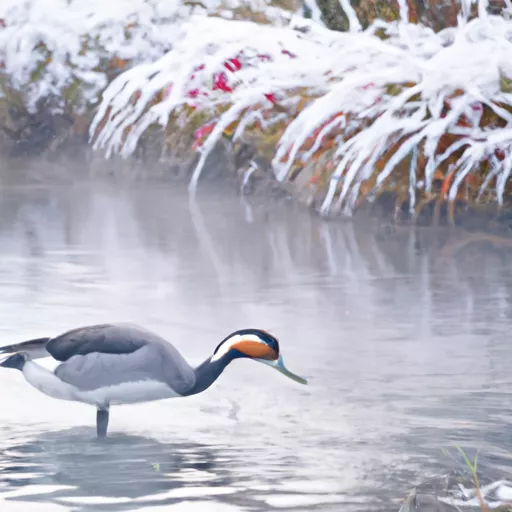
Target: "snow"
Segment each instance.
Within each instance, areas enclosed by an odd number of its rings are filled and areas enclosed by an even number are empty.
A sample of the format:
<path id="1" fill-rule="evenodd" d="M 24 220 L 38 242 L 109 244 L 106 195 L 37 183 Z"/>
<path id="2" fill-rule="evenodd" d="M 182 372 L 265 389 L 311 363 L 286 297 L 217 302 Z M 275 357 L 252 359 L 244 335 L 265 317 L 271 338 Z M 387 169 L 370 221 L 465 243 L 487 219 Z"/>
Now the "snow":
<path id="1" fill-rule="evenodd" d="M 0 14 L 7 26 L 0 30 L 0 60 L 13 87 L 23 90 L 30 108 L 35 109 L 38 98 L 60 98 L 63 90 L 79 78 L 81 85 L 79 102 L 73 106 L 75 112 L 101 99 L 89 131 L 95 149 L 128 157 L 134 152 L 144 131 L 156 123 L 165 128 L 171 115 L 182 114 L 187 106 L 213 122 L 211 129 L 202 128 L 198 148 L 201 157 L 191 176 L 190 191 L 196 191 L 206 159 L 227 127 L 238 122 L 233 139 L 241 138 L 257 121 L 262 127 L 279 126 L 282 130 L 272 164 L 277 179 L 284 182 L 297 163 L 307 163 L 328 137 L 336 136 L 336 147 L 328 151 L 334 168 L 319 209 L 321 213 L 340 212 L 351 215 L 363 184 L 373 177 L 377 188 L 390 179 L 403 160 L 409 160 L 409 208 L 414 208 L 419 187 L 429 192 L 437 169 L 453 175 L 446 199 L 454 199 L 467 177 L 485 161 L 493 165 L 486 185 L 494 186 L 497 201 L 501 202 L 512 168 L 512 64 L 512 20 L 486 13 L 487 0 L 478 1 L 478 18 L 467 19 L 474 0 L 464 0 L 457 26 L 435 32 L 424 25 L 409 23 L 407 1 L 399 1 L 402 20 L 391 22 L 378 21 L 364 31 L 348 1 L 339 0 L 346 9 L 351 29 L 345 33 L 330 31 L 319 21 L 275 15 L 273 26 L 231 19 L 238 1 L 208 0 L 204 9 L 193 9 L 176 0 L 127 0 L 107 3 L 96 0 L 54 0 L 36 1 L 2 0 Z M 127 70 L 108 77 L 103 62 L 114 57 L 127 61 Z M 43 40 L 51 55 L 33 48 Z M 450 144 L 439 149 L 447 134 L 452 136 Z M 499 123 L 480 122 L 491 114 Z M 214 11 L 223 12 L 226 18 L 207 15 Z M 299 99 L 306 97 L 311 101 L 298 108 Z M 376 36 L 380 28 L 386 30 L 386 39 Z M 263 0 L 256 7 L 271 12 Z M 55 107 L 64 108 L 64 99 Z"/>
<path id="2" fill-rule="evenodd" d="M 64 89 L 79 80 L 82 95 L 73 107 L 74 112 L 80 113 L 87 106 L 96 102 L 110 80 L 106 72 L 106 63 L 115 57 L 129 62 L 129 67 L 158 59 L 171 49 L 177 38 L 182 37 L 181 23 L 189 17 L 192 11 L 206 15 L 222 10 L 226 3 L 222 0 L 200 0 L 206 9 L 185 5 L 182 0 L 2 0 L 0 4 L 0 18 L 5 26 L 0 28 L 0 62 L 12 88 L 26 93 L 25 103 L 30 112 L 36 111 L 39 99 L 52 98 L 55 110 L 64 110 L 65 103 L 61 96 Z M 265 10 L 266 15 L 278 23 L 283 11 L 268 6 L 265 0 L 250 2 L 255 11 Z M 243 6 L 242 0 L 231 0 L 227 3 L 231 9 Z"/>
<path id="3" fill-rule="evenodd" d="M 495 510 L 502 507 L 506 507 L 512 500 L 512 482 L 505 480 L 499 480 L 483 486 L 478 489 L 466 489 L 462 484 L 458 484 L 458 488 L 453 490 L 450 497 L 437 497 L 439 501 L 455 507 L 474 508 L 481 511 L 480 501 L 477 495 L 478 490 L 485 503 L 490 509 Z"/>
<path id="4" fill-rule="evenodd" d="M 467 174 L 499 150 L 507 155 L 512 151 L 511 112 L 502 106 L 512 105 L 512 96 L 500 90 L 500 75 L 510 73 L 512 22 L 498 16 L 490 16 L 480 7 L 480 17 L 469 21 L 462 15 L 459 26 L 436 33 L 426 27 L 405 22 L 378 24 L 363 32 L 352 23 L 349 33 L 335 33 L 312 21 L 295 19 L 287 28 L 264 27 L 253 23 L 212 19 L 195 20 L 184 28 L 184 35 L 171 51 L 148 67 L 136 68 L 116 79 L 109 87 L 116 91 L 115 99 L 105 101 L 91 128 L 92 134 L 105 114 L 107 106 L 112 107 L 108 121 L 95 142 L 95 147 L 127 156 L 135 149 L 138 138 L 145 128 L 156 121 L 165 126 L 171 113 L 186 105 L 212 112 L 220 105 L 228 106 L 200 148 L 202 155 L 192 177 L 190 189 L 195 190 L 207 155 L 221 136 L 223 129 L 238 119 L 242 124 L 251 111 L 269 111 L 273 105 L 265 100 L 265 94 L 272 94 L 284 108 L 291 108 L 296 100 L 294 89 L 307 90 L 314 100 L 296 116 L 290 116 L 277 148 L 273 164 L 277 179 L 286 180 L 294 161 L 310 158 L 314 150 L 303 152 L 301 148 L 316 128 L 320 128 L 314 148 L 321 147 L 323 137 L 334 130 L 342 137 L 333 157 L 336 167 L 319 211 L 326 213 L 334 209 L 351 214 L 361 183 L 372 175 L 377 161 L 398 141 L 399 147 L 380 172 L 376 181 L 377 188 L 391 175 L 398 164 L 421 145 L 428 159 L 423 182 L 430 191 L 434 171 L 457 150 L 464 150 L 455 165 L 456 172 L 447 198 L 453 199 Z M 500 201 L 511 169 L 510 158 L 494 159 L 497 179 L 496 192 Z M 485 106 L 495 112 L 507 129 L 479 125 Z M 446 133 L 458 135 L 453 146 L 441 154 L 437 153 L 438 142 Z M 211 80 L 221 72 L 225 73 L 228 90 L 212 90 Z M 156 92 L 172 83 L 172 90 L 167 97 L 154 105 L 148 105 Z M 240 59 L 241 69 L 226 71 L 224 64 L 231 58 Z M 125 102 L 137 89 L 144 92 L 134 107 Z M 384 41 L 374 35 L 376 29 L 384 25 L 390 37 Z M 406 84 L 393 93 L 388 92 L 389 84 Z M 410 192 L 410 208 L 414 207 L 414 185 Z M 192 89 L 200 94 L 192 99 L 186 93 Z M 466 116 L 466 126 L 458 124 L 461 114 Z M 125 139 L 122 135 L 130 125 L 134 127 Z M 254 59 L 255 54 L 270 56 L 265 60 Z M 449 112 L 442 110 L 446 102 L 451 103 Z M 417 163 L 413 159 L 410 170 L 416 169 Z M 234 136 L 242 136 L 241 129 Z"/>

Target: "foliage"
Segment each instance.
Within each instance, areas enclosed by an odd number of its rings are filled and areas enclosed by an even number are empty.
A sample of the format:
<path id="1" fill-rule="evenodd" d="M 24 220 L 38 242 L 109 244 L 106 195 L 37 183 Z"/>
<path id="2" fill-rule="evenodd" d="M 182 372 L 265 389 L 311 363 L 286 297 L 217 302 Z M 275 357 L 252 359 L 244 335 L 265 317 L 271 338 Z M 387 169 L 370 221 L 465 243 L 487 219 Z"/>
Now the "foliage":
<path id="1" fill-rule="evenodd" d="M 262 23 L 282 24 L 289 16 L 288 9 L 295 9 L 295 0 L 280 0 L 279 5 L 273 5 L 264 0 L 234 0 L 227 3 L 223 0 L 119 0 L 108 2 L 96 0 L 3 0 L 0 4 L 0 123 L 5 132 L 18 142 L 20 132 L 25 130 L 32 116 L 43 111 L 47 114 L 71 116 L 73 132 L 85 134 L 102 92 L 115 77 L 136 65 L 142 66 L 163 56 L 183 34 L 181 25 L 193 12 L 195 16 L 215 16 L 234 18 L 250 16 Z M 9 114 L 13 107 L 19 113 L 14 116 Z"/>
<path id="2" fill-rule="evenodd" d="M 295 185 L 297 194 L 306 189 L 321 213 L 351 212 L 365 201 L 373 201 L 386 191 L 393 192 L 397 214 L 407 212 L 416 217 L 426 205 L 434 204 L 438 215 L 444 202 L 448 202 L 448 217 L 453 221 L 457 200 L 469 205 L 502 204 L 510 192 L 509 177 L 512 167 L 512 69 L 509 62 L 512 22 L 503 17 L 487 15 L 485 2 L 479 3 L 479 17 L 469 20 L 460 15 L 458 27 L 434 32 L 425 26 L 402 22 L 376 22 L 367 29 L 341 33 L 331 31 L 311 21 L 298 19 L 285 29 L 251 23 L 216 19 L 194 19 L 184 26 L 184 35 L 164 57 L 148 65 L 136 67 L 116 78 L 107 89 L 90 131 L 96 148 L 106 148 L 107 155 L 118 152 L 125 157 L 132 154 L 142 133 L 158 124 L 172 132 L 178 128 L 195 134 L 195 144 L 200 157 L 192 175 L 190 189 L 194 191 L 208 155 L 223 137 L 230 140 L 234 148 L 249 141 L 272 167 L 278 180 Z"/>
<path id="3" fill-rule="evenodd" d="M 476 2 L 455 0 L 448 2 L 441 0 L 386 0 L 346 0 L 342 1 L 336 0 L 317 0 L 318 5 L 322 18 L 330 29 L 347 31 L 351 28 L 348 14 L 350 7 L 354 10 L 360 26 L 365 29 L 377 20 L 383 20 L 389 22 L 401 19 L 414 23 L 420 23 L 436 31 L 449 27 L 457 27 L 459 14 L 463 11 L 467 17 L 470 13 L 475 15 L 477 10 Z M 506 0 L 492 0 L 489 6 L 490 12 L 497 14 L 508 5 Z"/>

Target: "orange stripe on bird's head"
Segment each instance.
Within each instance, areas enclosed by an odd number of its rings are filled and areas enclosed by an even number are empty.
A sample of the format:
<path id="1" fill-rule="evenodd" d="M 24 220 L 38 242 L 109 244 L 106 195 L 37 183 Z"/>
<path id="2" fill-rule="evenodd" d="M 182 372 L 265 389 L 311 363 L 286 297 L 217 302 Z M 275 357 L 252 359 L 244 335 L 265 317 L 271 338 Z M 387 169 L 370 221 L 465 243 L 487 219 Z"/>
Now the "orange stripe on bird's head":
<path id="1" fill-rule="evenodd" d="M 266 331 L 259 329 L 242 329 L 232 333 L 223 340 L 221 342 L 214 351 L 213 360 L 218 359 L 232 351 L 235 350 L 242 355 L 251 358 L 269 360 L 277 360 L 280 354 L 279 343 L 276 337 Z"/>
<path id="2" fill-rule="evenodd" d="M 232 348 L 237 350 L 242 353 L 251 358 L 255 358 L 269 360 L 278 360 L 279 354 L 275 350 L 265 343 L 258 341 L 246 340 L 242 338 L 242 340 L 234 344 L 233 344 Z"/>

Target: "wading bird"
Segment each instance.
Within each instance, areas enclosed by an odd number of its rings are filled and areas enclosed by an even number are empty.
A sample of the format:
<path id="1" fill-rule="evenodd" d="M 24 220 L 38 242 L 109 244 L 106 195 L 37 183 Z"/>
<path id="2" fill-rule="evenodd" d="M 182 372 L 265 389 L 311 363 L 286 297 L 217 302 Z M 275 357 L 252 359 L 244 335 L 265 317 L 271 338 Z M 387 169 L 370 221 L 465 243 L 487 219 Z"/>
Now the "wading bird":
<path id="1" fill-rule="evenodd" d="M 230 362 L 238 358 L 248 358 L 269 365 L 299 383 L 307 384 L 306 380 L 290 372 L 284 364 L 277 339 L 268 332 L 258 329 L 243 329 L 234 332 L 221 341 L 212 355 L 196 368 L 191 367 L 174 346 L 154 333 L 135 325 L 125 324 L 102 324 L 77 328 L 52 338 L 39 338 L 0 348 L 0 353 L 12 354 L 0 363 L 2 367 L 19 369 L 28 383 L 52 398 L 81 402 L 97 407 L 97 437 L 104 438 L 107 432 L 110 406 L 117 404 L 131 404 L 176 397 L 190 396 L 204 391 L 213 384 Z M 51 356 L 60 363 L 52 373 L 32 360 Z"/>

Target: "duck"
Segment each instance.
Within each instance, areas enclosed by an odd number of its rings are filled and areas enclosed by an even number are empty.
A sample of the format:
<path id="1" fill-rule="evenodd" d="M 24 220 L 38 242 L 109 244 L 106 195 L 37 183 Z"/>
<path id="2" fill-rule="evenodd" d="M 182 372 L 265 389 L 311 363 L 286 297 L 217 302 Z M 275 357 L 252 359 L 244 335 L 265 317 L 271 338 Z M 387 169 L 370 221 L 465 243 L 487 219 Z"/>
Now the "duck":
<path id="1" fill-rule="evenodd" d="M 307 385 L 309 381 L 287 369 L 282 356 L 278 339 L 266 330 L 254 328 L 246 328 L 233 331 L 218 343 L 212 355 L 196 367 L 191 366 L 173 344 L 157 334 L 138 325 L 121 323 L 109 323 L 78 327 L 53 337 L 44 337 L 0 347 L 0 354 L 9 354 L 0 363 L 0 367 L 20 370 L 25 380 L 39 391 L 52 398 L 89 404 L 96 408 L 96 434 L 98 439 L 107 437 L 110 409 L 111 405 L 135 404 L 171 398 L 192 396 L 207 390 L 219 377 L 230 363 L 237 359 L 245 358 L 267 365 L 300 384 Z M 38 364 L 35 360 L 49 357 L 60 364 L 52 371 Z"/>

